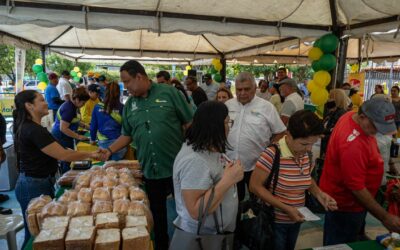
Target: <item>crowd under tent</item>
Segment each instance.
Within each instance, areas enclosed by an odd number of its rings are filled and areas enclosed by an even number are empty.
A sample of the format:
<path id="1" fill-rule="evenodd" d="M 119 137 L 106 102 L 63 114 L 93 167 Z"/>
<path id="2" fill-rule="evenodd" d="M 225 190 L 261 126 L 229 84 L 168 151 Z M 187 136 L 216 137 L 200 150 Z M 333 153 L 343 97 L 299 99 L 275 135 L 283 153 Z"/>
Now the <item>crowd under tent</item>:
<path id="1" fill-rule="evenodd" d="M 100 59 L 105 60 L 120 60 L 131 58 L 158 58 L 154 61 L 172 61 L 176 63 L 195 63 L 204 59 L 221 58 L 222 62 L 273 63 L 307 63 L 307 54 L 315 39 L 331 31 L 341 38 L 340 47 L 338 51 L 339 65 L 339 78 L 343 73 L 344 63 L 346 58 L 352 61 L 392 59 L 397 60 L 400 55 L 400 43 L 398 38 L 400 5 L 394 0 L 285 0 L 245 0 L 241 1 L 221 0 L 198 1 L 194 0 L 128 0 L 79 0 L 62 1 L 52 0 L 30 1 L 0 0 L 0 43 L 5 43 L 24 48 L 38 48 L 44 51 L 53 51 L 78 60 Z"/>

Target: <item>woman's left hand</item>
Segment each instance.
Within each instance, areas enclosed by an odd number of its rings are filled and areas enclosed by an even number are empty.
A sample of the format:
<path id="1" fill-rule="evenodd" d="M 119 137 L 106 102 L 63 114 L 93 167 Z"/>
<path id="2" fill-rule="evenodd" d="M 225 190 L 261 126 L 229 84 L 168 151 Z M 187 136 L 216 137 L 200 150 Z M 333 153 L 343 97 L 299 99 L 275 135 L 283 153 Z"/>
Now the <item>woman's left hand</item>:
<path id="1" fill-rule="evenodd" d="M 333 211 L 338 209 L 336 201 L 330 196 L 326 193 L 321 191 L 316 197 L 318 201 L 322 204 L 326 211 Z"/>

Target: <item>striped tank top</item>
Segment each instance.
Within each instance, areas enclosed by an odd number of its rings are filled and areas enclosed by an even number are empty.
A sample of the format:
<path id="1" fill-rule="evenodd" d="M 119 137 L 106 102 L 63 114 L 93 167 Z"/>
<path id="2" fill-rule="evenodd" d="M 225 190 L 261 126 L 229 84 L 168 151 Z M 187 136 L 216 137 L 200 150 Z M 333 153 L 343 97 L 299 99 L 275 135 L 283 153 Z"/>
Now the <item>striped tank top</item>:
<path id="1" fill-rule="evenodd" d="M 307 154 L 299 158 L 299 164 L 295 163 L 294 157 L 288 148 L 284 137 L 279 142 L 279 147 L 281 151 L 281 155 L 279 173 L 278 181 L 275 192 L 275 198 L 276 198 L 283 203 L 295 207 L 303 207 L 305 204 L 305 191 L 311 186 L 311 171 L 309 158 Z M 273 160 L 275 156 L 275 150 L 269 146 L 261 154 L 255 166 L 269 174 L 272 168 Z M 275 222 L 280 223 L 294 223 L 285 212 L 275 207 Z M 271 193 L 272 189 L 270 189 Z"/>

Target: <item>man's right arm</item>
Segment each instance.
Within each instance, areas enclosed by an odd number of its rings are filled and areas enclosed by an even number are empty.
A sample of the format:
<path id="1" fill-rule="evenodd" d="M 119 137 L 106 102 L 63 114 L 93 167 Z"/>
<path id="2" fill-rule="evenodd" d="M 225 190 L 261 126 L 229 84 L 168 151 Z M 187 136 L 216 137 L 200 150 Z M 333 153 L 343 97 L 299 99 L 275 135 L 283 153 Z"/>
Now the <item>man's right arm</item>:
<path id="1" fill-rule="evenodd" d="M 116 152 L 117 152 L 124 147 L 131 143 L 132 140 L 130 136 L 119 135 L 121 136 L 111 145 L 106 149 L 99 148 L 98 152 L 101 154 L 102 154 L 101 160 L 104 161 L 108 160 L 111 155 Z"/>
<path id="2" fill-rule="evenodd" d="M 400 233 L 400 218 L 391 214 L 390 214 L 383 209 L 375 200 L 370 193 L 365 187 L 364 189 L 355 191 L 351 191 L 356 198 L 367 210 L 369 212 L 374 216 L 381 221 L 384 226 L 389 230 L 395 232 Z"/>

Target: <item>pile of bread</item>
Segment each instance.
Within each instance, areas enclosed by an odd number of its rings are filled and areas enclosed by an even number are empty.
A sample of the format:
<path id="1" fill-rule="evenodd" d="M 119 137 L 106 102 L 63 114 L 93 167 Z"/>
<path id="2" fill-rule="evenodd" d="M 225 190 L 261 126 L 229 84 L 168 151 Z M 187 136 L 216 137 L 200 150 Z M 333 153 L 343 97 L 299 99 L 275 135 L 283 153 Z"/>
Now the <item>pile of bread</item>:
<path id="1" fill-rule="evenodd" d="M 35 250 L 48 249 L 91 249 L 94 245 L 94 249 L 121 249 L 143 249 L 148 250 L 149 242 L 149 233 L 153 225 L 153 220 L 149 207 L 147 195 L 143 190 L 139 188 L 131 170 L 126 168 L 118 169 L 110 166 L 106 168 L 96 167 L 79 174 L 74 181 L 74 189 L 68 190 L 56 201 L 47 196 L 41 196 L 31 200 L 27 210 L 28 227 L 32 235 L 36 236 L 33 246 Z M 122 234 L 122 242 L 120 239 Z"/>

